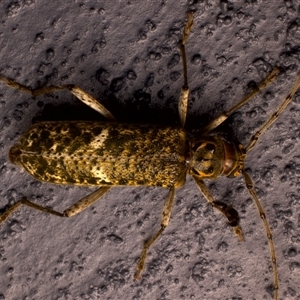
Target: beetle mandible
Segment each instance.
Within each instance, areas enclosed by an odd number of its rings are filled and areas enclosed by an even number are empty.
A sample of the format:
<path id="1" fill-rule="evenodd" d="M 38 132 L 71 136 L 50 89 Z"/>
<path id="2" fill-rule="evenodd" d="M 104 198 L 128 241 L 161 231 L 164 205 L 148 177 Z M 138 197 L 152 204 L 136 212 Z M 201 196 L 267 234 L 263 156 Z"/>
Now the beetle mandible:
<path id="1" fill-rule="evenodd" d="M 262 218 L 269 244 L 274 277 L 274 300 L 278 299 L 278 289 L 279 283 L 275 249 L 270 227 L 263 208 L 257 197 L 251 178 L 244 168 L 244 162 L 247 154 L 255 145 L 260 136 L 276 121 L 281 112 L 285 109 L 300 86 L 300 76 L 297 80 L 290 92 L 276 111 L 251 138 L 246 148 L 238 143 L 231 142 L 211 133 L 233 113 L 274 80 L 280 71 L 276 66 L 257 87 L 233 107 L 210 122 L 201 131 L 201 136 L 188 138 L 184 128 L 187 112 L 189 93 L 185 45 L 193 24 L 193 14 L 189 13 L 180 44 L 180 48 L 183 64 L 184 81 L 181 91 L 179 102 L 180 127 L 173 127 L 116 123 L 112 114 L 94 98 L 77 86 L 73 85 L 52 86 L 33 90 L 6 77 L 0 75 L 0 80 L 9 86 L 28 93 L 34 97 L 59 90 L 67 89 L 83 102 L 105 116 L 110 122 L 42 122 L 31 127 L 22 137 L 19 143 L 10 149 L 9 158 L 15 164 L 23 166 L 28 172 L 38 180 L 52 183 L 88 186 L 100 186 L 99 189 L 81 199 L 62 213 L 36 204 L 24 198 L 9 207 L 0 217 L 0 224 L 6 221 L 9 216 L 22 205 L 47 213 L 61 217 L 71 217 L 81 212 L 101 198 L 112 186 L 125 185 L 161 186 L 170 189 L 164 205 L 160 229 L 145 243 L 137 265 L 134 277 L 138 280 L 144 268 L 148 250 L 165 229 L 169 222 L 176 189 L 184 184 L 187 174 L 192 176 L 206 200 L 225 216 L 235 235 L 242 241 L 243 235 L 237 211 L 224 203 L 215 200 L 203 180 L 208 179 L 212 180 L 222 175 L 235 177 L 241 174 Z"/>

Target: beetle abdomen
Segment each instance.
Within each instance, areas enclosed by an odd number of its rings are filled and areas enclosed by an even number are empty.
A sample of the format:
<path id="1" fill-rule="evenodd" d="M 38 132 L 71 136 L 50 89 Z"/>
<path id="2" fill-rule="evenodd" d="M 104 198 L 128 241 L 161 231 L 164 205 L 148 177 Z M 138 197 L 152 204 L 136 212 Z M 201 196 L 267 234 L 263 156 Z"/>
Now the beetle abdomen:
<path id="1" fill-rule="evenodd" d="M 186 174 L 185 157 L 185 132 L 179 128 L 99 122 L 43 122 L 33 126 L 23 135 L 20 145 L 12 148 L 13 155 L 19 154 L 14 160 L 20 164 L 32 175 L 39 180 L 62 184 L 89 185 L 138 185 L 171 187 L 184 184 Z"/>

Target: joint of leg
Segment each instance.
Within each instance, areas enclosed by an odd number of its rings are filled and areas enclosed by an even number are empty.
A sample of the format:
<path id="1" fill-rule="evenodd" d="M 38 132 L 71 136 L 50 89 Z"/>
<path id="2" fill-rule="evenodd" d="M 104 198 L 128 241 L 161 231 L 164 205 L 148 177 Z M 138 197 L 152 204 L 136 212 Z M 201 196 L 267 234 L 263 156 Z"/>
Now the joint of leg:
<path id="1" fill-rule="evenodd" d="M 26 203 L 28 201 L 26 197 L 21 197 L 23 198 L 19 201 L 22 203 Z"/>
<path id="2" fill-rule="evenodd" d="M 213 203 L 212 201 L 212 206 L 216 208 L 218 208 L 225 211 L 227 208 L 227 204 L 224 203 L 220 201 L 214 201 Z"/>
<path id="3" fill-rule="evenodd" d="M 247 183 L 246 185 L 247 189 L 252 190 L 253 188 L 253 184 L 251 183 Z"/>
<path id="4" fill-rule="evenodd" d="M 65 88 L 69 89 L 70 91 L 73 90 L 73 89 L 75 85 L 73 84 L 68 84 L 64 86 L 66 87 Z"/>
<path id="5" fill-rule="evenodd" d="M 261 219 L 265 220 L 266 218 L 266 217 L 265 213 L 260 213 L 260 215 Z"/>
<path id="6" fill-rule="evenodd" d="M 228 217 L 228 225 L 232 227 L 234 227 L 238 226 L 238 220 L 236 219 L 232 219 L 231 221 Z"/>
<path id="7" fill-rule="evenodd" d="M 226 210 L 226 215 L 230 226 L 234 227 L 238 226 L 239 221 L 239 217 L 238 213 L 234 208 L 230 207 L 229 206 Z"/>
<path id="8" fill-rule="evenodd" d="M 69 217 L 67 213 L 64 211 L 63 213 L 63 217 Z"/>
<path id="9" fill-rule="evenodd" d="M 72 216 L 73 215 L 74 215 L 73 211 L 71 211 L 67 209 L 68 210 L 66 210 L 62 213 L 63 217 L 68 217 L 68 218 Z"/>

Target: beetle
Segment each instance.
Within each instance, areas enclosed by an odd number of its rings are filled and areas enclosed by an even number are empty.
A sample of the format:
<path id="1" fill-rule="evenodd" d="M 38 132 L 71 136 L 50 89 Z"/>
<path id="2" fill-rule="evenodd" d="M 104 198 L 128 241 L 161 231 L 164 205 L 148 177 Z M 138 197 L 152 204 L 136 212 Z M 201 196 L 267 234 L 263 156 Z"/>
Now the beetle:
<path id="1" fill-rule="evenodd" d="M 300 76 L 297 80 L 290 92 L 276 111 L 251 138 L 247 146 L 243 147 L 240 143 L 228 141 L 212 132 L 233 113 L 274 80 L 280 71 L 275 67 L 257 87 L 233 107 L 210 122 L 201 131 L 201 135 L 189 138 L 184 128 L 186 119 L 189 94 L 185 45 L 193 24 L 193 14 L 189 13 L 180 44 L 180 48 L 183 64 L 184 81 L 179 101 L 180 127 L 116 123 L 113 115 L 93 97 L 75 85 L 52 86 L 33 90 L 4 76 L 0 76 L 0 80 L 9 86 L 28 93 L 34 97 L 47 93 L 67 89 L 79 99 L 106 117 L 111 122 L 43 122 L 32 126 L 22 137 L 19 143 L 10 149 L 9 156 L 12 163 L 23 167 L 38 180 L 51 183 L 101 187 L 97 190 L 83 198 L 61 213 L 50 208 L 41 206 L 30 201 L 25 197 L 8 208 L 0 217 L 0 224 L 6 221 L 11 214 L 21 206 L 25 205 L 40 211 L 61 217 L 71 217 L 81 212 L 101 198 L 112 186 L 127 185 L 160 186 L 170 189 L 164 205 L 160 229 L 145 243 L 137 265 L 134 277 L 139 279 L 144 268 L 149 249 L 166 228 L 169 222 L 176 189 L 184 184 L 187 174 L 193 177 L 205 199 L 225 216 L 235 235 L 242 241 L 243 233 L 239 223 L 239 216 L 235 209 L 220 201 L 215 201 L 203 179 L 212 180 L 220 176 L 234 177 L 242 175 L 249 191 L 257 207 L 265 228 L 270 250 L 274 277 L 274 300 L 278 299 L 278 291 L 279 283 L 275 248 L 270 227 L 263 208 L 257 197 L 251 178 L 244 168 L 244 163 L 247 153 L 252 150 L 260 136 L 276 121 L 281 112 L 285 109 L 300 86 Z"/>

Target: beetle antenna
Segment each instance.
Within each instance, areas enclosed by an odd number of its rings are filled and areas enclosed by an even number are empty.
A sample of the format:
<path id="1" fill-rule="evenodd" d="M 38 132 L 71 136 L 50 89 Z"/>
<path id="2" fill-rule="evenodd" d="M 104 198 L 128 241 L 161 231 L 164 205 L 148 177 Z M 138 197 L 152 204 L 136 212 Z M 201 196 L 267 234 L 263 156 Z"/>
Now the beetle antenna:
<path id="1" fill-rule="evenodd" d="M 254 201 L 258 210 L 260 216 L 263 222 L 267 236 L 268 240 L 271 257 L 273 272 L 274 278 L 273 282 L 274 294 L 274 299 L 277 300 L 278 298 L 279 280 L 277 264 L 277 260 L 276 256 L 275 247 L 272 234 L 268 220 L 267 220 L 265 212 L 263 207 L 257 196 L 256 191 L 255 193 L 253 182 L 250 176 L 247 172 L 243 170 L 242 173 L 243 176 L 246 184 L 246 186 Z"/>

